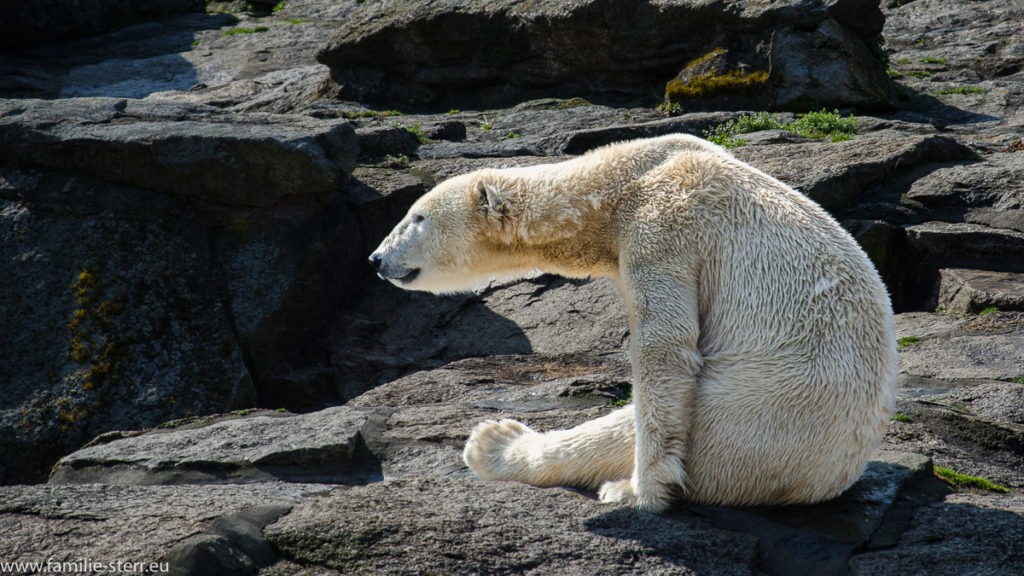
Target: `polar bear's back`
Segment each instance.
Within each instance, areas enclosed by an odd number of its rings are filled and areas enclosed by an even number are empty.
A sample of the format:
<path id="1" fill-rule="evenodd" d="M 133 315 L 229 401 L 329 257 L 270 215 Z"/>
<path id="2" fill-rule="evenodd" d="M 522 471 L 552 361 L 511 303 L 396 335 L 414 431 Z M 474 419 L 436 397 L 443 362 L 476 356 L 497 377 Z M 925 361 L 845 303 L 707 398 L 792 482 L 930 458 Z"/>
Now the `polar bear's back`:
<path id="1" fill-rule="evenodd" d="M 833 497 L 856 480 L 883 433 L 892 406 L 897 364 L 891 309 L 885 288 L 871 262 L 847 232 L 816 204 L 788 186 L 722 153 L 691 151 L 669 159 L 641 180 L 648 193 L 672 195 L 681 203 L 678 241 L 701 254 L 698 287 L 700 334 L 698 346 L 704 361 L 698 383 L 691 455 L 687 458 L 691 499 L 732 504 L 803 502 Z"/>

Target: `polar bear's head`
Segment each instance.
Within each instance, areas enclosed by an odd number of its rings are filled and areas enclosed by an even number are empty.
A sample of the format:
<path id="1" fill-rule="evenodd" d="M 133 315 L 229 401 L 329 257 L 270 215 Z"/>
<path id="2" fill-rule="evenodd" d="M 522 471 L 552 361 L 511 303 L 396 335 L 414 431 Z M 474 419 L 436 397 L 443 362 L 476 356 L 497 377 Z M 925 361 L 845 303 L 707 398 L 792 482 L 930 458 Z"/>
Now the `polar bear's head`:
<path id="1" fill-rule="evenodd" d="M 517 253 L 510 224 L 513 210 L 500 174 L 496 171 L 485 170 L 456 177 L 443 182 L 419 199 L 370 257 L 370 264 L 380 277 L 404 289 L 448 293 L 472 290 L 485 285 L 491 280 L 518 277 L 530 269 L 521 265 L 522 258 Z"/>

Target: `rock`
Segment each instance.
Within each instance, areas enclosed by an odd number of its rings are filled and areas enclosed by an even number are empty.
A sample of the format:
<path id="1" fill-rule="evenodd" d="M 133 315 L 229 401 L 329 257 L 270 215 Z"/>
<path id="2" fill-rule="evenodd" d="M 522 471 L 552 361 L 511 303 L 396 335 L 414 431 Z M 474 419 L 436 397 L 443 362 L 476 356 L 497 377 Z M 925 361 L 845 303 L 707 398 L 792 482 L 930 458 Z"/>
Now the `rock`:
<path id="1" fill-rule="evenodd" d="M 409 478 L 358 488 L 336 490 L 320 497 L 309 499 L 264 532 L 283 558 L 293 562 L 351 573 L 399 574 L 412 570 L 432 573 L 501 572 L 530 572 L 538 574 L 592 574 L 607 571 L 626 574 L 678 574 L 682 571 L 706 574 L 748 574 L 757 551 L 755 539 L 718 530 L 698 521 L 654 516 L 633 510 L 613 508 L 564 489 L 543 490 L 519 484 L 451 478 Z"/>
<path id="2" fill-rule="evenodd" d="M 1024 273 L 1024 232 L 961 222 L 930 221 L 906 227 L 908 245 L 917 257 L 917 263 L 913 268 L 919 283 L 919 293 L 931 289 L 926 306 L 932 307 L 936 304 L 938 289 L 938 270 L 944 268 L 980 268 Z"/>
<path id="3" fill-rule="evenodd" d="M 726 45 L 742 63 L 757 70 L 773 88 L 775 71 L 786 67 L 775 59 L 769 68 L 769 58 L 791 56 L 794 51 L 758 48 L 761 43 L 774 47 L 773 34 L 778 29 L 811 43 L 828 58 L 818 59 L 840 83 L 800 95 L 806 101 L 821 96 L 823 105 L 842 102 L 884 106 L 891 98 L 880 60 L 871 57 L 864 43 L 880 34 L 883 20 L 876 4 L 854 0 L 823 3 L 784 2 L 767 5 L 728 2 L 710 9 L 703 3 L 680 0 L 656 4 L 640 4 L 610 0 L 591 0 L 571 6 L 501 2 L 405 4 L 382 7 L 365 3 L 348 15 L 345 29 L 318 56 L 318 60 L 328 66 L 343 98 L 423 108 L 499 106 L 535 97 L 595 95 L 635 98 L 659 92 L 684 63 L 700 57 L 716 45 Z M 801 58 L 804 64 L 794 65 L 778 81 L 796 91 L 809 85 L 804 70 L 821 71 L 820 65 Z M 487 58 L 480 58 L 480 45 L 488 45 Z M 785 103 L 794 104 L 801 98 L 788 94 Z M 847 94 L 850 88 L 859 91 L 858 97 Z M 777 94 L 768 92 L 768 100 L 777 100 Z M 862 59 L 850 66 L 850 56 Z"/>
<path id="4" fill-rule="evenodd" d="M 0 50 L 32 45 L 56 43 L 113 29 L 147 19 L 160 18 L 196 9 L 196 3 L 192 0 L 114 0 L 42 0 L 34 3 L 6 3 L 0 7 Z"/>
<path id="5" fill-rule="evenodd" d="M 23 167 L 80 171 L 116 182 L 220 204 L 239 206 L 266 206 L 289 196 L 309 196 L 323 201 L 342 183 L 355 164 L 358 151 L 356 135 L 348 123 L 300 118 L 225 116 L 207 108 L 172 109 L 118 99 L 67 99 L 54 101 L 8 101 L 0 104 L 0 161 Z"/>
<path id="6" fill-rule="evenodd" d="M 295 482 L 330 482 L 365 483 L 379 478 L 379 463 L 365 450 L 360 430 L 369 425 L 369 415 L 340 406 L 323 412 L 299 416 L 262 413 L 239 418 L 179 426 L 90 446 L 61 459 L 54 468 L 49 482 L 59 484 L 101 482 L 108 484 L 183 484 L 240 483 L 278 479 Z"/>
<path id="7" fill-rule="evenodd" d="M 415 134 L 403 128 L 392 126 L 376 126 L 357 130 L 360 152 L 360 157 L 376 157 L 390 155 L 398 157 L 415 153 L 419 143 Z"/>
<path id="8" fill-rule="evenodd" d="M 946 130 L 974 142 L 1004 142 L 998 149 L 1012 141 L 1006 129 L 1018 130 L 1023 117 L 1016 110 L 1023 95 L 1019 86 L 1024 76 L 1024 57 L 1020 49 L 1019 34 L 1013 23 L 1024 17 L 1021 6 L 1013 0 L 996 0 L 977 5 L 968 0 L 913 0 L 884 11 L 887 18 L 883 35 L 891 69 L 901 95 L 900 107 L 910 112 L 901 114 L 902 118 L 947 125 Z"/>
<path id="9" fill-rule="evenodd" d="M 1024 311 L 1024 274 L 1004 273 L 976 270 L 954 269 L 942 269 L 940 273 L 939 306 L 955 313 L 966 314 L 971 313 L 976 314 L 984 310 L 995 307 L 1003 311 L 1017 310 Z"/>
<path id="10" fill-rule="evenodd" d="M 78 99 L 51 101 L 3 101 L 0 122 L 0 216 L 3 251 L 0 304 L 3 315 L 2 345 L 12 360 L 0 364 L 4 390 L 0 423 L 5 439 L 0 482 L 39 480 L 57 458 L 102 431 L 152 426 L 170 419 L 253 406 L 269 371 L 293 352 L 301 337 L 317 325 L 309 316 L 320 316 L 345 294 L 362 262 L 359 228 L 337 192 L 356 158 L 355 134 L 345 122 L 259 115 L 240 122 L 210 108 L 110 99 Z"/>
<path id="11" fill-rule="evenodd" d="M 936 135 L 881 139 L 859 138 L 847 142 L 829 143 L 821 142 L 764 146 L 743 146 L 732 150 L 734 155 L 803 192 L 832 213 L 843 214 L 845 210 L 868 199 L 867 193 L 871 188 L 921 165 L 931 163 L 948 163 L 973 158 L 974 154 L 969 148 L 949 137 Z"/>
<path id="12" fill-rule="evenodd" d="M 965 221 L 969 223 L 1024 232 L 1024 189 L 1021 185 L 1020 174 L 1024 172 L 1024 154 L 997 153 L 983 156 L 981 161 L 977 162 L 941 167 L 914 181 L 903 197 L 908 201 L 921 203 L 938 219 L 949 221 Z"/>
<path id="13" fill-rule="evenodd" d="M 900 351 L 900 373 L 923 377 L 950 380 L 979 378 L 998 380 L 1009 380 L 1023 376 L 1024 358 L 1024 326 L 1019 313 L 995 313 L 964 321 L 951 322 L 940 315 L 928 314 L 910 315 L 921 323 L 916 326 L 907 324 L 906 314 L 897 318 L 896 331 L 898 338 L 917 338 L 918 342 L 906 344 Z"/>
<path id="14" fill-rule="evenodd" d="M 560 134 L 547 140 L 544 147 L 557 153 L 579 155 L 597 147 L 616 142 L 638 138 L 653 137 L 675 133 L 686 133 L 696 135 L 702 135 L 704 131 L 716 125 L 724 123 L 735 118 L 737 114 L 717 112 L 696 112 L 681 116 L 638 123 L 620 124 L 602 128 L 583 129 Z"/>
<path id="15" fill-rule="evenodd" d="M 972 574 L 994 576 L 1024 571 L 1024 500 L 1019 496 L 1009 498 L 980 494 L 954 494 L 944 501 L 921 507 L 913 513 L 910 529 L 901 536 L 899 546 L 889 549 L 874 550 L 852 557 L 849 567 L 852 575 L 931 573 L 954 574 Z"/>
<path id="16" fill-rule="evenodd" d="M 465 124 L 457 121 L 445 121 L 428 125 L 423 128 L 423 132 L 426 138 L 434 140 L 444 140 L 459 141 L 465 139 L 467 133 Z"/>
<path id="17" fill-rule="evenodd" d="M 51 571 L 89 573 L 97 570 L 82 566 L 83 562 L 99 562 L 104 571 L 119 571 L 185 574 L 209 573 L 192 570 L 200 558 L 208 563 L 212 555 L 222 561 L 201 569 L 221 568 L 224 574 L 253 573 L 246 568 L 271 562 L 269 545 L 261 534 L 262 528 L 292 508 L 303 495 L 324 489 L 324 485 L 266 483 L 260 484 L 205 486 L 121 486 L 99 485 L 57 486 L 49 485 L 1 487 L 0 522 L 4 537 L 0 544 L 0 554 L 14 562 L 52 562 Z M 78 563 L 61 569 L 55 563 Z"/>
<path id="18" fill-rule="evenodd" d="M 405 292 L 381 282 L 367 292 L 358 305 L 344 312 L 331 324 L 339 328 L 331 339 L 332 368 L 344 377 L 345 387 L 341 401 L 347 400 L 376 385 L 425 367 L 434 367 L 462 358 L 493 355 L 532 354 L 556 355 L 589 352 L 611 352 L 621 350 L 627 342 L 628 322 L 620 296 L 612 284 L 604 279 L 586 282 L 543 276 L 501 288 L 493 287 L 474 295 L 441 297 L 426 294 Z"/>

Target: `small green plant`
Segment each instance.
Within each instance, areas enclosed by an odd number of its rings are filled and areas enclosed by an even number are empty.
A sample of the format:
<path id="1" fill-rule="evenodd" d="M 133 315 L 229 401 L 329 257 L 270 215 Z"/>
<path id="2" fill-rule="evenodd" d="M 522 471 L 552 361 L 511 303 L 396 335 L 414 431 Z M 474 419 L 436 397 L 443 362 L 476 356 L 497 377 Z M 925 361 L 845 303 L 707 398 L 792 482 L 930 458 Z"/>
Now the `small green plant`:
<path id="1" fill-rule="evenodd" d="M 979 316 L 983 316 L 995 313 L 998 313 L 1000 310 L 996 307 L 987 307 L 978 313 Z"/>
<path id="2" fill-rule="evenodd" d="M 271 10 L 273 12 L 278 12 L 284 9 L 285 5 L 285 4 L 284 0 L 281 0 L 281 1 L 274 5 Z"/>
<path id="3" fill-rule="evenodd" d="M 851 115 L 844 118 L 835 110 L 831 112 L 824 109 L 816 112 L 810 112 L 802 115 L 786 127 L 787 129 L 799 135 L 814 138 L 830 137 L 837 134 L 855 134 L 857 130 L 857 120 Z"/>
<path id="4" fill-rule="evenodd" d="M 1024 384 L 1024 376 L 1020 376 L 1022 377 L 1011 378 L 1009 382 L 1019 384 Z"/>
<path id="5" fill-rule="evenodd" d="M 903 64 L 910 64 L 911 62 L 912 61 L 908 58 L 903 57 L 905 58 L 901 58 L 896 62 Z"/>
<path id="6" fill-rule="evenodd" d="M 955 94 L 959 94 L 963 95 L 970 94 L 983 94 L 988 92 L 988 90 L 975 86 L 957 86 L 959 87 L 940 90 L 938 94 L 942 95 Z"/>
<path id="7" fill-rule="evenodd" d="M 288 23 L 291 24 L 301 24 L 309 22 L 309 20 L 299 19 L 290 19 L 285 21 Z"/>
<path id="8" fill-rule="evenodd" d="M 835 142 L 850 140 L 857 131 L 857 121 L 852 115 L 844 118 L 836 110 L 831 112 L 823 109 L 821 111 L 805 113 L 791 123 L 783 123 L 774 115 L 764 111 L 749 115 L 745 114 L 737 118 L 704 131 L 704 136 L 707 140 L 728 148 L 745 145 L 747 141 L 736 137 L 736 135 L 772 129 L 779 129 L 789 131 L 802 136 L 819 139 L 828 138 Z"/>
<path id="9" fill-rule="evenodd" d="M 918 59 L 918 63 L 928 63 L 941 64 L 945 64 L 947 60 L 945 57 L 940 58 L 927 57 Z"/>
<path id="10" fill-rule="evenodd" d="M 191 46 L 195 47 L 198 46 L 199 46 L 200 42 L 199 40 L 194 40 L 191 42 Z"/>
<path id="11" fill-rule="evenodd" d="M 269 31 L 269 28 L 265 26 L 257 26 L 252 28 L 237 28 L 229 30 L 224 32 L 224 36 L 230 36 L 242 34 L 259 33 Z"/>
<path id="12" fill-rule="evenodd" d="M 521 137 L 522 136 L 518 133 L 513 131 L 514 132 L 509 132 L 505 137 L 508 139 L 516 139 Z"/>
<path id="13" fill-rule="evenodd" d="M 492 129 L 493 129 L 493 123 L 485 121 L 480 124 L 480 129 L 483 131 L 488 131 Z"/>
<path id="14" fill-rule="evenodd" d="M 962 403 L 954 403 L 952 406 L 954 409 L 963 412 L 971 412 L 971 409 L 969 407 Z"/>
<path id="15" fill-rule="evenodd" d="M 423 132 L 422 125 L 417 123 L 411 126 L 402 126 L 409 132 L 416 136 L 417 140 L 421 143 L 425 143 L 429 140 Z"/>
<path id="16" fill-rule="evenodd" d="M 409 166 L 409 157 L 403 154 L 395 155 L 389 154 L 385 156 L 383 163 L 386 167 L 399 168 L 403 168 Z"/>
<path id="17" fill-rule="evenodd" d="M 984 478 L 959 473 L 945 467 L 935 466 L 934 471 L 935 475 L 957 488 L 972 489 L 1000 493 L 1009 493 L 1010 489 L 994 483 Z"/>
<path id="18" fill-rule="evenodd" d="M 461 111 L 458 109 L 450 109 L 447 113 L 448 115 L 452 115 L 459 114 Z"/>
<path id="19" fill-rule="evenodd" d="M 938 314 L 942 314 L 946 312 L 946 308 L 944 306 L 940 305 L 935 308 L 935 313 Z"/>
<path id="20" fill-rule="evenodd" d="M 914 419 L 910 416 L 902 413 L 899 413 L 889 418 L 889 420 L 898 422 L 907 423 L 913 423 Z"/>
<path id="21" fill-rule="evenodd" d="M 631 399 L 621 399 L 614 402 L 614 406 L 618 407 L 622 407 L 626 406 L 630 403 Z"/>
<path id="22" fill-rule="evenodd" d="M 663 102 L 657 106 L 656 109 L 671 116 L 672 115 L 678 115 L 681 111 L 681 105 L 677 102 Z"/>
<path id="23" fill-rule="evenodd" d="M 919 344 L 922 340 L 917 336 L 910 335 L 905 337 L 899 338 L 897 342 L 898 346 L 898 349 L 901 349 Z"/>
<path id="24" fill-rule="evenodd" d="M 283 408 L 280 408 L 276 409 L 276 412 L 281 413 L 287 413 L 288 411 L 287 409 L 282 407 Z"/>

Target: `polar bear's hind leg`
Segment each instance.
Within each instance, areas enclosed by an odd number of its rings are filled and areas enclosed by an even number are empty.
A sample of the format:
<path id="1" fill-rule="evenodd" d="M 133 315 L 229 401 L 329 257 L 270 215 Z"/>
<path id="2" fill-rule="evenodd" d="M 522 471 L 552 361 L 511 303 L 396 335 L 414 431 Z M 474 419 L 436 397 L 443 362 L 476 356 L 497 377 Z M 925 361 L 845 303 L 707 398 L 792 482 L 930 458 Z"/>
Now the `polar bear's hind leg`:
<path id="1" fill-rule="evenodd" d="M 633 406 L 627 406 L 602 417 L 585 423 L 571 429 L 539 433 L 514 420 L 486 421 L 479 424 L 473 429 L 464 451 L 464 461 L 478 476 L 486 480 L 513 480 L 540 486 L 571 486 L 595 491 L 602 483 L 629 478 L 634 462 L 635 426 Z"/>

